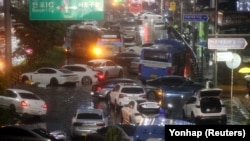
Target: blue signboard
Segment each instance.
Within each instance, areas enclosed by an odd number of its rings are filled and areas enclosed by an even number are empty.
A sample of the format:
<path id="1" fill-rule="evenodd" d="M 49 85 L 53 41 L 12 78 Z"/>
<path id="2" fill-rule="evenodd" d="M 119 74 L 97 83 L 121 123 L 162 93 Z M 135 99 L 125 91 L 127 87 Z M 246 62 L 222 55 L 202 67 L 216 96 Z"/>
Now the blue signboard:
<path id="1" fill-rule="evenodd" d="M 183 14 L 183 21 L 186 22 L 207 22 L 209 19 L 208 15 L 202 14 Z"/>

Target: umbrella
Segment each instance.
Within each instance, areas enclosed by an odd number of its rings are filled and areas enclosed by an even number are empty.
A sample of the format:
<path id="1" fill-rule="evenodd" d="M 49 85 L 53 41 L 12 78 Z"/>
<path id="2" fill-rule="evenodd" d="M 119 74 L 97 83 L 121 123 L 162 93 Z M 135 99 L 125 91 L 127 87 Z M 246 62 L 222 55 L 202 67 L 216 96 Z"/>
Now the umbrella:
<path id="1" fill-rule="evenodd" d="M 237 72 L 242 73 L 250 73 L 250 67 L 244 67 L 242 68 Z"/>
<path id="2" fill-rule="evenodd" d="M 243 77 L 248 81 L 250 81 L 250 75 L 246 75 L 246 76 Z"/>

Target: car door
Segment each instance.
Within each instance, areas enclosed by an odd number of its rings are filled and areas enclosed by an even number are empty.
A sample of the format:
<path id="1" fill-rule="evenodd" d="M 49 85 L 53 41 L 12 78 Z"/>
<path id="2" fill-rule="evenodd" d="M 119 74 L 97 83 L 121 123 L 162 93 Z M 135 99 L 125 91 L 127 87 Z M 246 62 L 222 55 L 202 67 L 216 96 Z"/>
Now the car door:
<path id="1" fill-rule="evenodd" d="M 191 97 L 185 104 L 184 108 L 185 114 L 187 117 L 191 117 L 191 114 L 193 109 L 196 105 L 197 97 Z"/>
<path id="2" fill-rule="evenodd" d="M 35 82 L 43 83 L 47 83 L 46 78 L 47 78 L 46 73 L 47 73 L 47 69 L 46 68 L 42 68 L 38 70 L 37 70 L 32 77 L 32 80 Z"/>
<path id="3" fill-rule="evenodd" d="M 17 104 L 20 104 L 16 102 L 19 100 L 16 100 L 21 98 L 19 97 L 18 99 L 18 95 L 12 91 L 10 90 L 5 91 L 7 92 L 6 95 L 6 99 L 4 101 L 4 106 L 8 108 L 11 104 L 13 104 L 18 107 L 20 106 Z"/>
<path id="4" fill-rule="evenodd" d="M 117 64 L 116 64 L 111 61 L 107 61 L 106 64 L 107 69 L 110 77 L 114 77 L 118 76 L 119 72 L 119 68 L 118 68 Z"/>

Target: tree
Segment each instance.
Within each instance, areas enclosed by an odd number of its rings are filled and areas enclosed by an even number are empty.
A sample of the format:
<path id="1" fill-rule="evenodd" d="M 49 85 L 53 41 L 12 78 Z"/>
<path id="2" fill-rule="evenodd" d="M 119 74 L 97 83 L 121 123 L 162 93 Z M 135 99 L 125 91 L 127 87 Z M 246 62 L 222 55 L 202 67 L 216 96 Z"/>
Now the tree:
<path id="1" fill-rule="evenodd" d="M 18 52 L 26 56 L 28 65 L 30 62 L 31 64 L 42 59 L 46 55 L 48 50 L 56 46 L 60 46 L 63 44 L 63 40 L 66 33 L 66 27 L 72 23 L 74 22 L 72 21 L 33 21 L 29 19 L 29 9 L 28 4 L 24 4 L 26 5 L 19 6 L 18 8 L 14 7 L 11 8 L 12 18 L 16 21 L 14 25 L 18 25 L 19 26 L 14 26 L 15 31 L 15 35 L 19 40 L 20 38 L 19 46 L 20 46 L 19 50 L 22 50 L 22 52 Z M 28 54 L 25 52 L 28 48 L 32 50 L 32 54 Z"/>

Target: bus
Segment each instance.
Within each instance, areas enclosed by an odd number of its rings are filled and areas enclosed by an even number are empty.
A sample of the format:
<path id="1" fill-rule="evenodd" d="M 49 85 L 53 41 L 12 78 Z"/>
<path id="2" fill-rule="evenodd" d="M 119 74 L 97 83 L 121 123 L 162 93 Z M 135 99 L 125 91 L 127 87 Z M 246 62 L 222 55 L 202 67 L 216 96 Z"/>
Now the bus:
<path id="1" fill-rule="evenodd" d="M 87 58 L 91 57 L 93 48 L 94 44 L 95 45 L 100 34 L 99 28 L 96 27 L 98 26 L 86 24 L 86 22 L 82 23 L 80 23 L 71 25 L 68 27 L 67 28 L 66 35 L 64 38 L 64 44 L 62 45 L 68 55 L 74 56 L 76 57 Z"/>
<path id="2" fill-rule="evenodd" d="M 100 34 L 101 34 L 97 40 L 95 51 L 95 54 L 96 58 L 106 58 L 114 56 L 119 53 L 123 51 L 123 43 L 121 35 L 121 33 L 116 29 L 115 29 L 104 28 L 100 29 Z"/>
<path id="3" fill-rule="evenodd" d="M 67 32 L 65 37 L 63 46 L 67 54 L 77 57 L 79 57 L 89 59 L 103 58 L 111 56 L 116 54 L 122 51 L 123 44 L 122 39 L 120 32 L 116 29 L 106 28 L 98 28 L 97 26 L 93 25 L 86 25 L 86 21 L 85 23 L 76 24 L 72 25 L 67 28 Z"/>
<path id="4" fill-rule="evenodd" d="M 141 80 L 143 80 L 155 78 L 168 75 L 178 75 L 188 77 L 192 77 L 192 72 L 194 69 L 192 63 L 194 63 L 192 58 L 195 58 L 193 52 L 188 49 L 182 42 L 175 39 L 157 39 L 152 47 L 142 48 L 140 59 L 141 59 L 139 67 L 139 76 Z"/>
<path id="5" fill-rule="evenodd" d="M 140 0 L 130 0 L 129 3 L 129 12 L 133 14 L 134 16 L 138 16 L 143 10 L 143 8 L 142 1 Z"/>

